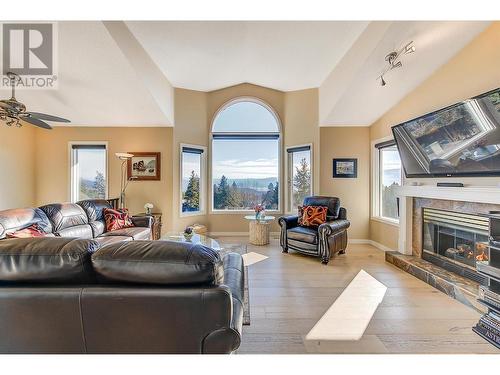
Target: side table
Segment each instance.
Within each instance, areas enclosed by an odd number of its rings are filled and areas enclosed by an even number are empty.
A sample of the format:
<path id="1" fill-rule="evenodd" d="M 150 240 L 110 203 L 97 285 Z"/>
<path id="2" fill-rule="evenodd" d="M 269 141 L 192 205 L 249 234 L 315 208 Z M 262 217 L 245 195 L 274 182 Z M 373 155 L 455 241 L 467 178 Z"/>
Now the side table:
<path id="1" fill-rule="evenodd" d="M 269 244 L 270 222 L 276 218 L 273 216 L 266 216 L 265 218 L 261 218 L 257 220 L 254 215 L 249 215 L 244 217 L 246 218 L 244 219 L 249 220 L 249 240 L 250 244 L 256 245 L 260 246 Z"/>
<path id="2" fill-rule="evenodd" d="M 158 240 L 161 238 L 162 218 L 162 213 L 153 213 L 149 214 L 145 213 L 140 213 L 133 216 L 150 216 L 153 218 L 152 231 L 152 240 Z"/>

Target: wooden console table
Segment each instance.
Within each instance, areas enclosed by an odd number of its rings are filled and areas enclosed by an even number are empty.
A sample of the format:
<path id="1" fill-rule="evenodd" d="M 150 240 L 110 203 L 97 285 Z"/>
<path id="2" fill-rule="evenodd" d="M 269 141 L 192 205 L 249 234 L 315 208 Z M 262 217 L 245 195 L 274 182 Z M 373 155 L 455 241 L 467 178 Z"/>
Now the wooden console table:
<path id="1" fill-rule="evenodd" d="M 152 231 L 152 239 L 154 240 L 158 240 L 161 238 L 162 218 L 162 214 L 160 213 L 156 213 L 148 214 L 144 213 L 140 213 L 133 216 L 150 216 L 153 218 Z"/>

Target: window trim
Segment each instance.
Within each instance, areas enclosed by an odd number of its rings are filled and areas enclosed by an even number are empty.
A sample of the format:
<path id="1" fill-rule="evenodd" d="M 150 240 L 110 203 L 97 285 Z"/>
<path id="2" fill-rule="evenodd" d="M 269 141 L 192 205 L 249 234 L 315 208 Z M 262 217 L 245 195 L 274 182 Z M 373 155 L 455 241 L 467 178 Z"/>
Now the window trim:
<path id="1" fill-rule="evenodd" d="M 209 138 L 209 146 L 210 160 L 207 172 L 208 172 L 207 181 L 209 184 L 207 191 L 209 197 L 208 201 L 209 205 L 208 213 L 212 215 L 244 215 L 255 212 L 251 209 L 247 210 L 226 210 L 214 209 L 213 182 L 213 148 L 214 134 L 227 135 L 234 137 L 239 135 L 243 137 L 246 136 L 252 137 L 252 135 L 267 135 L 278 134 L 278 171 L 279 197 L 278 208 L 275 210 L 267 210 L 265 212 L 277 214 L 281 213 L 283 208 L 283 186 L 282 182 L 283 170 L 283 129 L 281 120 L 275 109 L 264 100 L 258 97 L 252 96 L 238 96 L 227 101 L 217 109 L 212 117 Z M 268 132 L 213 132 L 215 122 L 219 114 L 228 107 L 239 102 L 252 102 L 262 106 L 268 110 L 274 117 L 278 126 L 278 133 Z"/>
<path id="2" fill-rule="evenodd" d="M 388 218 L 381 215 L 380 198 L 381 191 L 380 190 L 380 149 L 374 145 L 394 140 L 393 136 L 387 136 L 382 138 L 371 141 L 372 159 L 372 168 L 371 183 L 372 187 L 371 202 L 371 215 L 370 219 L 376 221 L 387 224 L 399 227 L 399 219 Z M 405 178 L 401 167 L 401 185 L 403 186 L 405 183 Z"/>
<path id="3" fill-rule="evenodd" d="M 179 154 L 179 217 L 188 217 L 201 216 L 206 215 L 206 201 L 207 161 L 207 146 L 182 143 L 180 143 Z M 183 192 L 182 188 L 183 156 L 183 148 L 190 148 L 194 149 L 203 150 L 201 154 L 200 179 L 200 210 L 195 212 L 182 212 L 182 198 Z"/>
<path id="4" fill-rule="evenodd" d="M 105 199 L 109 199 L 109 160 L 108 153 L 109 149 L 108 145 L 108 141 L 68 141 L 68 164 L 69 168 L 68 179 L 68 200 L 73 203 L 77 202 L 76 198 L 78 194 L 76 193 L 75 186 L 73 186 L 75 175 L 74 157 L 74 153 L 73 146 L 90 146 L 94 145 L 99 146 L 105 146 L 105 168 L 106 178 Z"/>
<path id="5" fill-rule="evenodd" d="M 303 144 L 286 146 L 284 153 L 285 163 L 285 179 L 286 183 L 285 192 L 285 205 L 284 212 L 287 216 L 295 213 L 292 207 L 289 208 L 292 210 L 288 210 L 288 209 L 292 200 L 289 187 L 290 179 L 289 150 L 302 147 L 310 147 L 310 158 L 311 180 L 311 194 L 314 194 L 314 154 L 313 143 L 306 143 L 308 144 Z"/>

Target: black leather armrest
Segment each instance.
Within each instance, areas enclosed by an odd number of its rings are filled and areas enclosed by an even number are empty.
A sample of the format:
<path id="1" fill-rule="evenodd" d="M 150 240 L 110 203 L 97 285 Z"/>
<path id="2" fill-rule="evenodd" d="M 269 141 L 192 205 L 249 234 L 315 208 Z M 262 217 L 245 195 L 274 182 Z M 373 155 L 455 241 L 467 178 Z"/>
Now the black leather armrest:
<path id="1" fill-rule="evenodd" d="M 278 222 L 280 226 L 285 228 L 286 229 L 290 229 L 298 226 L 298 216 L 296 215 L 291 215 L 289 216 L 283 216 L 278 219 Z"/>
<path id="2" fill-rule="evenodd" d="M 319 233 L 326 233 L 324 234 L 331 235 L 340 232 L 350 227 L 350 223 L 348 220 L 342 219 L 336 219 L 338 220 L 330 221 L 320 225 L 318 229 Z"/>
<path id="3" fill-rule="evenodd" d="M 131 219 L 134 226 L 139 227 L 144 227 L 151 228 L 153 223 L 153 218 L 150 216 L 132 216 Z"/>

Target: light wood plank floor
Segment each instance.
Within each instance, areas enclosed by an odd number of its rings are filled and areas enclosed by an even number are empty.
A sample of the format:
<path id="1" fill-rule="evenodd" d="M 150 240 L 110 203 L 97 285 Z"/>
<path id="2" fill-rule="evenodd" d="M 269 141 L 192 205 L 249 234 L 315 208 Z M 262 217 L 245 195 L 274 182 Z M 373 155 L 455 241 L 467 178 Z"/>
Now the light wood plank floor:
<path id="1" fill-rule="evenodd" d="M 248 246 L 248 250 L 270 257 L 249 267 L 251 326 L 243 326 L 243 339 L 238 353 L 310 353 L 314 352 L 329 353 L 500 353 L 472 332 L 471 327 L 479 320 L 480 314 L 435 289 L 414 277 L 385 262 L 383 252 L 369 245 L 350 245 L 346 255 L 335 256 L 326 267 L 318 259 L 294 253 L 282 254 L 277 239 L 272 239 L 269 246 Z M 322 342 L 319 348 L 304 344 L 304 337 L 332 304 L 362 268 L 388 288 L 384 298 L 374 314 L 362 338 L 357 341 L 336 341 Z M 230 243 L 247 243 L 247 238 L 225 237 L 216 239 L 223 245 Z"/>

